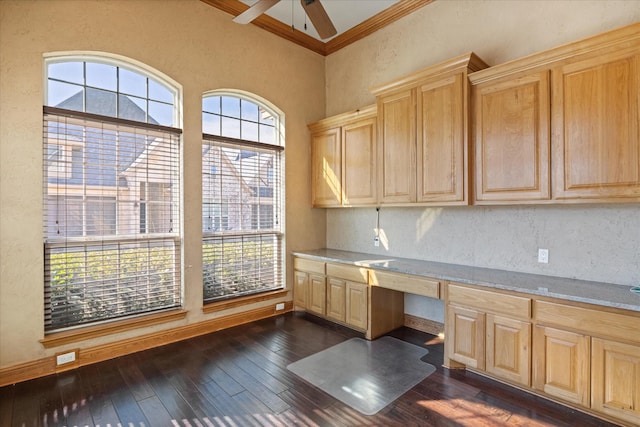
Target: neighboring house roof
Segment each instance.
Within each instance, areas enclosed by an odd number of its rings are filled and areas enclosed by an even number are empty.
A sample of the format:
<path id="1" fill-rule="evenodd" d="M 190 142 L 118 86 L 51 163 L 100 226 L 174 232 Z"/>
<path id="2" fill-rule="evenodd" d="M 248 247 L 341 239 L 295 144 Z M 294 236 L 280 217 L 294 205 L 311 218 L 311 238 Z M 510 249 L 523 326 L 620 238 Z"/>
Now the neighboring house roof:
<path id="1" fill-rule="evenodd" d="M 90 133 L 85 133 L 78 129 L 79 136 L 71 138 L 83 142 L 81 155 L 85 156 L 82 162 L 73 159 L 73 172 L 67 176 L 50 177 L 48 182 L 56 184 L 107 186 L 127 186 L 126 178 L 134 175 L 141 162 L 153 156 L 155 151 L 162 150 L 167 141 L 163 138 L 150 139 L 144 135 L 124 134 L 125 138 L 120 138 L 117 144 L 109 145 L 103 144 L 103 138 L 111 133 L 115 136 L 115 131 L 107 129 L 97 131 L 93 138 Z M 257 156 L 255 152 L 250 150 L 242 150 L 232 159 L 222 150 L 220 157 L 230 171 L 229 175 L 234 176 L 244 189 L 242 193 L 251 194 L 255 197 L 273 197 L 273 190 L 269 185 L 266 174 L 269 161 Z M 77 111 L 83 111 L 85 102 L 91 107 L 89 112 L 111 117 L 115 117 L 115 93 L 87 88 L 85 101 L 82 90 L 60 103 L 55 107 Z M 131 120 L 145 122 L 147 118 L 145 111 L 126 96 L 121 96 L 118 101 L 119 116 Z M 257 174 L 248 183 L 239 172 L 240 163 L 256 171 L 261 170 L 264 174 Z M 212 146 L 208 145 L 203 148 L 203 156 L 212 155 L 211 151 Z M 156 120 L 149 116 L 148 123 L 159 124 Z M 74 131 L 67 128 L 61 131 L 68 134 Z M 81 163 L 86 165 L 83 174 Z M 117 169 L 115 164 L 117 157 Z"/>
<path id="2" fill-rule="evenodd" d="M 248 192 L 254 193 L 254 191 L 244 180 L 242 177 L 233 161 L 228 157 L 224 151 L 217 147 L 211 145 L 207 145 L 203 150 L 203 156 L 209 156 L 207 155 L 216 156 L 216 151 L 220 151 L 220 158 L 223 163 L 224 162 L 231 172 L 231 176 L 232 174 L 244 188 Z"/>
<path id="3" fill-rule="evenodd" d="M 119 117 L 130 120 L 153 124 L 159 124 L 154 118 L 150 116 L 148 122 L 146 113 L 126 95 L 120 95 L 119 99 L 115 99 L 117 95 L 112 92 L 104 91 L 90 88 L 86 88 L 86 104 L 91 107 L 88 112 L 116 118 L 116 101 L 118 104 L 118 109 Z M 77 111 L 85 111 L 84 104 L 84 91 L 80 91 L 58 104 L 56 107 L 66 109 Z"/>
<path id="4" fill-rule="evenodd" d="M 120 139 L 118 146 L 102 144 L 102 137 L 92 137 L 90 133 L 84 139 L 83 151 L 84 161 L 87 169 L 84 174 L 80 171 L 67 177 L 49 177 L 49 183 L 75 185 L 116 186 L 118 182 L 117 175 L 131 167 L 147 149 L 149 144 L 148 138 L 142 135 L 135 135 L 131 134 L 128 138 Z M 88 112 L 112 117 L 116 117 L 116 102 L 118 102 L 118 111 L 120 117 L 145 123 L 158 124 L 158 122 L 149 115 L 148 122 L 146 112 L 128 97 L 123 95 L 116 101 L 116 93 L 86 88 L 86 101 L 82 90 L 54 106 L 60 108 L 77 111 L 85 111 L 84 102 L 90 107 Z M 111 132 L 115 135 L 115 131 L 105 130 L 102 134 Z M 114 163 L 117 155 L 117 171 Z"/>

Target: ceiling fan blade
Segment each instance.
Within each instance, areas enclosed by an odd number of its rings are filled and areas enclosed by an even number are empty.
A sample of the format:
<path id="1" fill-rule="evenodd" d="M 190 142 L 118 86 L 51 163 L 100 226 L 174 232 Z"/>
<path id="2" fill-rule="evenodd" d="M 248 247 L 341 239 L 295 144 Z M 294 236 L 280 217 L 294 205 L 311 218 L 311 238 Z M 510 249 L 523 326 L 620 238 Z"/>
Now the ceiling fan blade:
<path id="1" fill-rule="evenodd" d="M 251 7 L 240 14 L 233 19 L 234 22 L 242 24 L 248 24 L 261 15 L 281 0 L 258 0 L 258 1 L 251 6 Z"/>
<path id="2" fill-rule="evenodd" d="M 319 0 L 301 0 L 302 5 L 311 22 L 321 38 L 324 39 L 331 37 L 337 34 L 337 31 L 331 20 Z"/>

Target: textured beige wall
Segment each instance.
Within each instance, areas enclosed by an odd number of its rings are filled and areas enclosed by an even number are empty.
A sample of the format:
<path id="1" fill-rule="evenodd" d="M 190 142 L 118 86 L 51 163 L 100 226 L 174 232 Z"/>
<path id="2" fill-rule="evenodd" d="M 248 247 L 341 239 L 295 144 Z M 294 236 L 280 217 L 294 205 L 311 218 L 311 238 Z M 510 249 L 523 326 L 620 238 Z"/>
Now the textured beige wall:
<path id="1" fill-rule="evenodd" d="M 327 87 L 327 115 L 332 115 L 374 103 L 375 99 L 369 92 L 370 88 L 393 80 L 401 76 L 459 55 L 473 51 L 491 66 L 625 25 L 640 20 L 640 0 L 544 0 L 437 0 L 374 34 L 327 57 L 326 71 Z"/>
<path id="2" fill-rule="evenodd" d="M 381 208 L 381 225 L 389 241 L 388 249 L 373 246 L 374 209 L 329 210 L 327 214 L 327 247 L 478 266 L 611 282 L 628 285 L 640 283 L 640 205 L 604 206 L 520 207 L 470 207 L 435 209 L 406 208 L 402 209 Z M 490 64 L 497 64 L 629 24 L 640 20 L 640 1 L 518 0 L 439 0 L 382 30 L 330 56 L 327 60 L 327 114 L 332 115 L 375 102 L 368 88 L 472 50 Z M 441 303 L 412 297 L 406 306 L 410 314 L 442 320 Z M 537 264 L 538 247 L 550 248 L 550 264 Z"/>
<path id="3" fill-rule="evenodd" d="M 200 252 L 201 95 L 205 91 L 226 88 L 248 91 L 268 100 L 285 113 L 286 130 L 287 250 L 325 246 L 325 212 L 310 209 L 309 146 L 306 124 L 323 117 L 325 109 L 324 58 L 252 26 L 242 26 L 232 23 L 230 16 L 197 0 L 59 1 L 0 0 L 0 367 L 37 359 L 65 349 L 44 350 L 38 340 L 43 339 L 42 162 L 43 53 L 66 51 L 101 51 L 121 55 L 146 64 L 167 75 L 183 86 L 185 266 L 185 307 L 189 312 L 186 323 L 194 323 L 213 316 L 204 316 L 201 311 L 202 286 Z M 66 347 L 87 347 L 169 327 L 173 324 L 124 333 Z"/>

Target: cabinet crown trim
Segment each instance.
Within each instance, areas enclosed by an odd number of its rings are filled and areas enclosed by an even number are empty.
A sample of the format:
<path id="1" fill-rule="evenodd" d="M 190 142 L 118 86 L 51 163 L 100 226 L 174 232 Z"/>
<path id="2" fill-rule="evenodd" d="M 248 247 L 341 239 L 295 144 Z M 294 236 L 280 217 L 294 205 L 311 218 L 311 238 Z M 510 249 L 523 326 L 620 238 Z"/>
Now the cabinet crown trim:
<path id="1" fill-rule="evenodd" d="M 316 122 L 310 123 L 307 126 L 312 133 L 321 131 L 333 128 L 347 124 L 351 122 L 371 118 L 375 118 L 377 114 L 377 104 L 373 104 L 361 108 L 322 119 Z"/>
<path id="2" fill-rule="evenodd" d="M 557 63 L 574 57 L 600 49 L 611 48 L 619 50 L 625 47 L 623 43 L 628 43 L 629 47 L 640 44 L 640 22 L 639 22 L 580 40 L 564 44 L 544 51 L 538 52 L 484 69 L 469 74 L 469 80 L 474 85 L 505 76 L 538 69 L 547 69 Z"/>
<path id="3" fill-rule="evenodd" d="M 489 66 L 473 52 L 465 54 L 406 75 L 387 83 L 371 88 L 370 92 L 377 96 L 414 86 L 423 79 L 433 79 L 465 69 L 471 72 L 479 71 Z"/>

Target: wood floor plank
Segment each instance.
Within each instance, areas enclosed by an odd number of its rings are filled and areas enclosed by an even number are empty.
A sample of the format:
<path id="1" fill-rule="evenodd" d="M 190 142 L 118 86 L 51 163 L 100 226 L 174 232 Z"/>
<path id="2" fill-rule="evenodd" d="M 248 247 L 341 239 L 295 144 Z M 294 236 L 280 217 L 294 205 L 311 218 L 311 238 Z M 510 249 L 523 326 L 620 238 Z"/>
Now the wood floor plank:
<path id="1" fill-rule="evenodd" d="M 234 395 L 239 393 L 243 391 L 244 389 L 240 384 L 222 369 L 217 365 L 212 368 L 208 375 L 213 381 L 229 395 Z"/>
<path id="2" fill-rule="evenodd" d="M 62 400 L 59 391 L 55 388 L 56 380 L 56 376 L 51 376 L 20 383 L 15 385 L 13 398 L 12 421 L 10 425 L 17 427 L 32 426 L 38 427 L 43 426 L 45 422 L 50 426 L 64 425 L 66 421 L 66 416 L 63 410 Z"/>
<path id="3" fill-rule="evenodd" d="M 245 409 L 239 402 L 235 400 L 223 390 L 217 387 L 216 382 L 205 383 L 201 388 L 205 395 L 210 400 L 216 413 L 210 417 L 223 425 L 237 426 L 255 426 L 260 424 Z"/>
<path id="4" fill-rule="evenodd" d="M 146 355 L 137 355 L 137 361 L 141 372 L 153 391 L 154 395 L 162 402 L 163 406 L 170 415 L 172 419 L 180 420 L 198 417 L 189 404 L 175 389 L 162 372 L 158 368 L 153 361 L 147 361 Z"/>
<path id="5" fill-rule="evenodd" d="M 441 338 L 406 328 L 395 329 L 390 335 L 429 350 L 421 360 L 437 367 L 435 372 L 373 416 L 365 416 L 300 378 L 285 368 L 291 363 L 362 334 L 312 316 L 289 313 L 275 318 L 265 319 L 203 336 L 88 366 L 61 374 L 0 388 L 0 427 L 62 426 L 139 427 L 199 427 L 316 426 L 320 427 L 395 426 L 475 427 L 480 426 L 575 427 L 610 427 L 615 425 L 466 371 L 451 371 L 443 368 L 443 343 Z"/>
<path id="6" fill-rule="evenodd" d="M 153 389 L 141 371 L 137 363 L 130 363 L 129 359 L 122 359 L 124 358 L 118 360 L 117 366 L 120 374 L 128 386 L 131 393 L 136 401 L 140 401 L 154 396 L 154 392 Z"/>
<path id="7" fill-rule="evenodd" d="M 131 424 L 135 426 L 144 425 L 149 425 L 147 420 L 130 391 L 128 386 L 122 377 L 118 368 L 118 360 L 109 360 L 98 364 L 103 381 L 105 389 L 109 391 L 109 396 L 119 418 L 124 426 Z"/>
<path id="8" fill-rule="evenodd" d="M 11 426 L 11 422 L 13 415 L 13 410 L 14 398 L 13 398 L 15 387 L 13 386 L 9 386 L 5 387 L 0 387 L 0 426 Z"/>
<path id="9" fill-rule="evenodd" d="M 164 426 L 162 425 L 170 426 L 175 419 L 175 418 L 171 416 L 158 397 L 154 395 L 146 399 L 139 401 L 138 404 L 141 410 L 149 422 L 149 426 Z"/>
<path id="10" fill-rule="evenodd" d="M 92 420 L 94 425 L 105 426 L 109 425 L 116 426 L 121 422 L 108 393 L 105 389 L 103 380 L 98 369 L 98 365 L 93 365 L 85 366 L 78 369 L 79 375 L 82 380 L 82 396 L 85 399 L 90 411 Z"/>
<path id="11" fill-rule="evenodd" d="M 76 370 L 64 373 L 59 376 L 59 384 L 57 388 L 62 398 L 63 406 L 66 416 L 66 424 L 72 426 L 79 426 L 90 425 L 93 421 L 88 401 L 84 393 L 82 383 L 83 382 L 82 371 Z"/>

